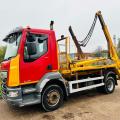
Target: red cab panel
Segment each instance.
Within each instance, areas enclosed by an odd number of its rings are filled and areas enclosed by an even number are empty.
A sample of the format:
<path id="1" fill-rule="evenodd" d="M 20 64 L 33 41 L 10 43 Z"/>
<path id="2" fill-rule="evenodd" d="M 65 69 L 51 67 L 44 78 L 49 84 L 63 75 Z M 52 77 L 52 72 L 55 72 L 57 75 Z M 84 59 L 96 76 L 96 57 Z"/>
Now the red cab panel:
<path id="1" fill-rule="evenodd" d="M 54 31 L 48 30 L 42 30 L 34 29 L 30 29 L 29 32 L 33 34 L 39 34 L 37 35 L 43 34 L 48 36 L 47 43 L 47 51 L 38 58 L 35 60 L 30 62 L 26 62 L 24 59 L 25 55 L 24 57 L 24 52 L 26 41 L 27 37 L 26 39 L 27 32 L 28 30 L 26 29 L 24 30 L 23 31 L 22 39 L 21 41 L 19 50 L 20 58 L 20 83 L 22 84 L 26 84 L 28 82 L 34 82 L 39 80 L 47 73 L 53 70 L 57 70 L 58 69 L 58 65 L 57 50 L 56 38 L 55 37 Z"/>

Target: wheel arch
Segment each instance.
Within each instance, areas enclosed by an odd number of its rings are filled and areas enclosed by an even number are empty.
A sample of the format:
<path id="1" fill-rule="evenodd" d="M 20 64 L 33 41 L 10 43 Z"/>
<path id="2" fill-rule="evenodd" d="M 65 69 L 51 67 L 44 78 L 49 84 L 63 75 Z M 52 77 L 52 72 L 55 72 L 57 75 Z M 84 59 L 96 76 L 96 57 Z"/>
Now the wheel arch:
<path id="1" fill-rule="evenodd" d="M 65 85 L 65 80 L 61 75 L 59 72 L 49 72 L 51 73 L 47 73 L 38 83 L 37 86 L 37 90 L 42 93 L 45 89 L 47 86 L 55 84 L 60 86 L 62 89 L 64 94 L 64 98 L 67 98 L 68 94 L 68 90 L 66 84 Z"/>
<path id="2" fill-rule="evenodd" d="M 114 69 L 108 69 L 104 71 L 104 75 L 105 79 L 110 76 L 114 78 L 115 82 L 115 85 L 118 85 L 117 80 L 116 73 Z"/>
<path id="3" fill-rule="evenodd" d="M 43 90 L 44 91 L 47 86 L 53 85 L 57 85 L 61 87 L 63 91 L 64 97 L 66 99 L 68 95 L 66 88 L 66 85 L 63 83 L 64 82 L 58 79 L 52 79 L 48 81 L 44 87 Z"/>

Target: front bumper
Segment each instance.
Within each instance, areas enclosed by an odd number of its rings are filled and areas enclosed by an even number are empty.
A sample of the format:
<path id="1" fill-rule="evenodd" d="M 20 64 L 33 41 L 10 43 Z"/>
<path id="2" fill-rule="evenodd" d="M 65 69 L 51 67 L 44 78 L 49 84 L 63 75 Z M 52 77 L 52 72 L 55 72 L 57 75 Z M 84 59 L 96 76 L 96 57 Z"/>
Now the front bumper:
<path id="1" fill-rule="evenodd" d="M 11 87 L 11 88 L 7 86 L 7 71 L 2 71 L 1 74 L 1 81 L 2 79 L 1 89 L 2 97 L 8 104 L 21 107 L 23 106 L 36 104 L 41 103 L 41 94 L 42 93 L 38 92 L 36 85 L 37 84 L 31 85 L 22 86 L 16 87 Z"/>
<path id="2" fill-rule="evenodd" d="M 37 104 L 41 103 L 41 94 L 37 92 L 34 90 L 33 92 L 31 91 L 27 93 L 24 92 L 25 90 L 29 88 L 30 90 L 31 88 L 31 86 L 17 87 L 13 88 L 3 87 L 3 83 L 2 85 L 2 97 L 9 105 L 16 106 L 20 107 L 30 105 Z M 18 96 L 16 97 L 10 97 L 8 93 L 10 92 L 17 92 L 18 94 Z"/>

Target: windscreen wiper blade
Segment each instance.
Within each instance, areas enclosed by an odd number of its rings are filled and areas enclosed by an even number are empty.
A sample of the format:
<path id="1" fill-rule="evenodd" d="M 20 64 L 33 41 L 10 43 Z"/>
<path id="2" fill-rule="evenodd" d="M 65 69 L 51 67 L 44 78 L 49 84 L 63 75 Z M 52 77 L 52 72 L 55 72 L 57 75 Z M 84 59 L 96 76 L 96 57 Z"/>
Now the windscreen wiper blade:
<path id="1" fill-rule="evenodd" d="M 16 56 L 12 56 L 10 57 L 9 57 L 3 60 L 4 61 L 10 60 L 12 58 Z"/>

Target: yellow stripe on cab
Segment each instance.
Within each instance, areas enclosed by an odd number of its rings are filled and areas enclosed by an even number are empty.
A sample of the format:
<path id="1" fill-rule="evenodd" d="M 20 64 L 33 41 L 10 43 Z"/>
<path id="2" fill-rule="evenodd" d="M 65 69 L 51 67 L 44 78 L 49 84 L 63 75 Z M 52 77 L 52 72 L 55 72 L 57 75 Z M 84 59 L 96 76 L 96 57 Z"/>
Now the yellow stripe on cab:
<path id="1" fill-rule="evenodd" d="M 9 78 L 8 83 L 8 87 L 14 87 L 19 86 L 20 82 L 19 77 L 19 61 L 20 55 L 17 55 L 15 58 L 11 59 L 10 64 Z"/>

